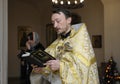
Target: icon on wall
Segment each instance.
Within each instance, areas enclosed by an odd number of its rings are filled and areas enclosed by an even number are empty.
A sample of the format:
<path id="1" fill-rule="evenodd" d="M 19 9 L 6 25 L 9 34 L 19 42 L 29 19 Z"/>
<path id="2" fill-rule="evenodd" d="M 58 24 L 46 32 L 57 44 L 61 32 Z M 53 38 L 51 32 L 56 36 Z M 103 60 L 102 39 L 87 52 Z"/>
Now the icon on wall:
<path id="1" fill-rule="evenodd" d="M 102 48 L 102 36 L 100 35 L 92 35 L 92 44 L 93 48 Z"/>

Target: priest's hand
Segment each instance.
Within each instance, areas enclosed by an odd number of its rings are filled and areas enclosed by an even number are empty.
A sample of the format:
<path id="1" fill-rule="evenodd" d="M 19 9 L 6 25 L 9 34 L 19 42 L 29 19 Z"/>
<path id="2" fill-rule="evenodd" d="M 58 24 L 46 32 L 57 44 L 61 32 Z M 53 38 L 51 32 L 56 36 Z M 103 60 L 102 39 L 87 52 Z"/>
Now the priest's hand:
<path id="1" fill-rule="evenodd" d="M 56 71 L 59 70 L 60 66 L 60 61 L 58 60 L 51 60 L 49 61 L 48 61 L 44 64 L 48 66 L 49 66 L 52 71 Z"/>
<path id="2" fill-rule="evenodd" d="M 38 67 L 37 65 L 32 65 L 34 64 L 31 65 L 33 69 L 32 71 L 36 73 L 41 73 L 43 71 L 42 67 Z"/>

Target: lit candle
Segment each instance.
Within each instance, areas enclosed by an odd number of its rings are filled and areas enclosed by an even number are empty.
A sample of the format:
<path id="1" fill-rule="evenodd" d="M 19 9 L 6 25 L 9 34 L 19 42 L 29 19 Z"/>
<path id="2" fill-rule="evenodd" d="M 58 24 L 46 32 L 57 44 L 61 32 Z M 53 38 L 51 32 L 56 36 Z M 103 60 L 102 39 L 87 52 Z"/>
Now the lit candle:
<path id="1" fill-rule="evenodd" d="M 68 2 L 69 6 L 71 4 L 69 0 Z"/>
<path id="2" fill-rule="evenodd" d="M 80 4 L 81 3 L 85 0 L 80 0 Z"/>
<path id="3" fill-rule="evenodd" d="M 77 1 L 75 0 L 74 3 L 77 4 Z"/>
<path id="4" fill-rule="evenodd" d="M 59 1 L 55 0 L 56 5 L 58 2 Z"/>
<path id="5" fill-rule="evenodd" d="M 56 0 L 52 0 L 53 4 L 55 1 Z"/>
<path id="6" fill-rule="evenodd" d="M 63 0 L 62 2 L 61 0 L 60 4 L 64 4 Z"/>

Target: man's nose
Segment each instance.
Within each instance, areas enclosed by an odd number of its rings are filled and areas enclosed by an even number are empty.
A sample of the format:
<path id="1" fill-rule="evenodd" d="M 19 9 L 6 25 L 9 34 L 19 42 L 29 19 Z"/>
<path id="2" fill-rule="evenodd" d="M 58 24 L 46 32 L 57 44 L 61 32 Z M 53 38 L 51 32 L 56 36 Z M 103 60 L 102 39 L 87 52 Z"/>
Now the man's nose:
<path id="1" fill-rule="evenodd" d="M 57 27 L 57 23 L 55 21 L 54 26 L 55 29 Z"/>

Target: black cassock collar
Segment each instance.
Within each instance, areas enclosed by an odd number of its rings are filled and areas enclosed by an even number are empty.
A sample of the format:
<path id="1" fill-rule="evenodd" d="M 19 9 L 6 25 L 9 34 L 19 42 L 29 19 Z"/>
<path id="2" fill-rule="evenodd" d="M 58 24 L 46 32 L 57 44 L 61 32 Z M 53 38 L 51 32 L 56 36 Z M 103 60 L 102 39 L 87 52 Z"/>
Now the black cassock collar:
<path id="1" fill-rule="evenodd" d="M 61 38 L 64 39 L 68 37 L 68 35 L 69 37 L 71 32 L 70 30 L 67 34 L 63 35 L 61 35 Z"/>

